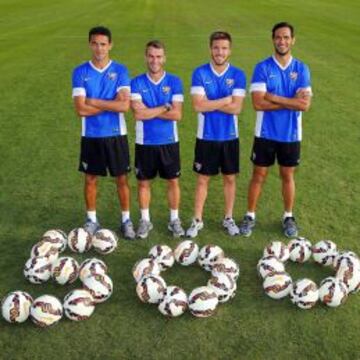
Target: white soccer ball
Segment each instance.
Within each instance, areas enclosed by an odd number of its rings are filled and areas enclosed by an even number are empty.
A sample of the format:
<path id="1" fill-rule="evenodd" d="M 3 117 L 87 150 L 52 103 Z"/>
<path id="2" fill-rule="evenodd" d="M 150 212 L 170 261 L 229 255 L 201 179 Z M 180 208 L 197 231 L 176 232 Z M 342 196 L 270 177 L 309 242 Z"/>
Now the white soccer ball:
<path id="1" fill-rule="evenodd" d="M 340 251 L 342 252 L 338 252 L 338 253 L 334 259 L 333 265 L 336 271 L 343 267 L 347 267 L 360 268 L 360 260 L 356 253 L 355 253 L 351 251 Z"/>
<path id="2" fill-rule="evenodd" d="M 359 291 L 360 289 L 360 268 L 356 266 L 357 267 L 349 266 L 342 266 L 344 267 L 340 267 L 336 274 L 336 278 L 340 279 L 344 282 L 347 287 L 348 291 L 348 293 L 355 293 Z"/>
<path id="3" fill-rule="evenodd" d="M 284 242 L 278 241 L 274 241 L 270 243 L 264 248 L 263 257 L 269 256 L 273 256 L 277 257 L 280 261 L 284 262 L 288 260 L 290 255 L 288 246 L 283 243 Z"/>
<path id="4" fill-rule="evenodd" d="M 308 261 L 311 256 L 312 252 L 312 245 L 310 241 L 302 237 L 298 237 L 298 238 L 292 240 L 288 243 L 289 253 L 290 260 L 294 262 L 301 263 Z"/>
<path id="5" fill-rule="evenodd" d="M 292 286 L 292 280 L 289 274 L 285 272 L 270 272 L 265 278 L 263 282 L 263 288 L 266 294 L 270 297 L 274 299 L 280 299 L 286 297 L 290 293 Z"/>
<path id="6" fill-rule="evenodd" d="M 190 311 L 194 316 L 199 317 L 207 317 L 212 316 L 215 312 L 216 308 L 218 304 L 218 299 L 217 295 L 214 290 L 206 286 L 202 286 L 194 289 L 190 294 L 188 300 L 188 306 Z"/>
<path id="7" fill-rule="evenodd" d="M 214 264 L 219 260 L 224 257 L 224 252 L 219 246 L 210 244 L 206 245 L 200 249 L 198 257 L 198 261 L 199 265 L 207 271 L 211 271 Z"/>
<path id="8" fill-rule="evenodd" d="M 25 277 L 29 281 L 34 284 L 40 284 L 45 282 L 50 279 L 52 265 L 47 257 L 40 256 L 40 257 L 29 258 L 25 264 L 23 272 Z"/>
<path id="9" fill-rule="evenodd" d="M 330 307 L 336 307 L 343 304 L 346 300 L 348 296 L 348 290 L 346 285 L 341 279 L 333 277 L 327 277 L 320 283 L 319 292 L 319 297 L 321 301 L 325 304 Z"/>
<path id="10" fill-rule="evenodd" d="M 71 257 L 62 257 L 55 261 L 52 265 L 52 277 L 57 283 L 61 285 L 70 284 L 74 282 L 78 278 L 79 270 L 79 266 L 76 260 Z"/>
<path id="11" fill-rule="evenodd" d="M 314 261 L 322 265 L 327 266 L 332 265 L 337 254 L 337 247 L 335 243 L 329 240 L 324 240 L 317 242 L 312 248 L 312 252 Z"/>
<path id="12" fill-rule="evenodd" d="M 83 284 L 85 290 L 89 291 L 95 303 L 101 303 L 109 299 L 112 294 L 113 290 L 113 283 L 111 279 L 108 275 L 104 274 L 103 275 L 99 274 L 95 274 L 88 277 L 84 279 Z"/>
<path id="13" fill-rule="evenodd" d="M 63 308 L 61 303 L 56 297 L 49 295 L 44 295 L 39 297 L 34 300 L 30 309 L 30 319 L 37 325 L 41 327 L 47 327 L 56 324 L 62 318 L 63 314 Z"/>
<path id="14" fill-rule="evenodd" d="M 308 279 L 302 279 L 294 282 L 290 294 L 290 298 L 293 303 L 302 309 L 310 309 L 315 305 L 319 298 L 319 294 L 317 286 L 312 280 Z"/>
<path id="15" fill-rule="evenodd" d="M 230 258 L 224 257 L 223 257 L 214 264 L 212 268 L 212 276 L 216 276 L 220 273 L 224 273 L 232 277 L 235 281 L 238 279 L 240 272 L 240 268 L 236 261 Z"/>
<path id="16" fill-rule="evenodd" d="M 165 245 L 154 245 L 150 250 L 148 255 L 156 261 L 160 267 L 161 271 L 164 271 L 169 268 L 172 267 L 175 261 L 174 255 L 172 250 L 169 246 Z"/>
<path id="17" fill-rule="evenodd" d="M 90 233 L 88 232 L 83 228 L 75 228 L 69 233 L 68 238 L 68 245 L 70 249 L 74 252 L 81 253 L 88 251 L 91 248 L 92 244 L 92 237 Z"/>
<path id="18" fill-rule="evenodd" d="M 157 275 L 149 275 L 144 277 L 137 283 L 136 290 L 138 296 L 141 301 L 145 303 L 150 303 L 157 304 L 163 299 L 166 287 L 166 284 L 163 278 Z"/>
<path id="19" fill-rule="evenodd" d="M 198 245 L 194 242 L 190 240 L 186 240 L 181 242 L 177 245 L 177 246 L 174 251 L 175 260 L 180 264 L 184 266 L 187 266 L 193 264 L 197 259 L 199 253 L 199 249 Z"/>
<path id="20" fill-rule="evenodd" d="M 106 274 L 108 269 L 106 264 L 103 261 L 96 258 L 89 258 L 91 259 L 87 259 L 81 263 L 79 270 L 79 277 L 82 282 L 85 278 L 91 275 L 99 274 L 104 275 L 102 274 Z"/>
<path id="21" fill-rule="evenodd" d="M 181 315 L 187 310 L 188 304 L 187 296 L 184 290 L 176 286 L 168 286 L 165 290 L 164 296 L 161 302 L 159 303 L 158 308 L 161 313 L 166 316 L 172 317 L 176 317 Z"/>
<path id="22" fill-rule="evenodd" d="M 112 253 L 117 247 L 118 243 L 118 239 L 116 235 L 113 231 L 106 229 L 101 229 L 97 231 L 96 232 L 92 238 L 92 245 L 97 252 L 101 254 L 106 255 Z"/>
<path id="23" fill-rule="evenodd" d="M 58 249 L 59 253 L 63 252 L 66 248 L 68 239 L 67 234 L 63 231 L 59 229 L 54 229 L 46 231 L 43 235 L 41 239 L 51 243 Z"/>
<path id="24" fill-rule="evenodd" d="M 95 309 L 95 303 L 89 291 L 82 289 L 73 290 L 65 296 L 63 305 L 65 316 L 71 320 L 78 321 L 87 320 L 91 316 Z"/>
<path id="25" fill-rule="evenodd" d="M 4 319 L 10 323 L 21 323 L 27 320 L 29 316 L 30 312 L 30 308 L 33 301 L 32 297 L 27 293 L 23 291 L 14 291 L 5 296 L 2 301 L 2 315 Z"/>
<path id="26" fill-rule="evenodd" d="M 284 264 L 276 257 L 274 256 L 266 256 L 268 257 L 264 257 L 259 260 L 257 266 L 257 270 L 259 274 L 262 278 L 265 278 L 269 273 L 274 272 L 284 272 L 285 270 Z"/>
<path id="27" fill-rule="evenodd" d="M 53 243 L 46 240 L 41 240 L 32 247 L 30 257 L 40 257 L 40 256 L 48 258 L 49 262 L 53 263 L 55 261 L 58 259 L 59 253 L 58 247 Z"/>
<path id="28" fill-rule="evenodd" d="M 141 278 L 147 275 L 159 275 L 160 273 L 160 268 L 158 264 L 154 259 L 150 258 L 147 258 L 137 261 L 133 267 L 132 272 L 134 278 L 136 282 L 140 282 Z"/>
<path id="29" fill-rule="evenodd" d="M 208 282 L 207 285 L 209 287 L 217 293 L 219 303 L 224 303 L 235 296 L 236 287 L 236 283 L 234 279 L 230 276 L 224 273 L 220 273 L 216 276 L 212 276 Z"/>

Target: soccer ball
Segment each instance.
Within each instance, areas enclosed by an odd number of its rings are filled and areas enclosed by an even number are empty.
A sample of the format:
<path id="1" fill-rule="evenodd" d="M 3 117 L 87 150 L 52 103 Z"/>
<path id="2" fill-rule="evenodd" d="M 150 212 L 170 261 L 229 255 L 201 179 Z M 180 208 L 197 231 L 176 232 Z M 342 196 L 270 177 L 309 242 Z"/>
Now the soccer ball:
<path id="1" fill-rule="evenodd" d="M 92 245 L 97 252 L 104 255 L 109 254 L 115 250 L 118 244 L 118 239 L 116 235 L 113 231 L 106 229 L 101 229 L 97 231 L 96 232 L 92 238 Z"/>
<path id="2" fill-rule="evenodd" d="M 199 253 L 199 249 L 198 245 L 194 242 L 189 240 L 185 240 L 185 241 L 180 242 L 177 246 L 174 251 L 175 260 L 180 264 L 184 266 L 187 266 L 193 264 L 197 259 Z"/>
<path id="3" fill-rule="evenodd" d="M 107 266 L 103 261 L 96 258 L 90 258 L 92 259 L 87 259 L 81 263 L 79 270 L 79 277 L 82 282 L 85 278 L 91 275 L 100 274 L 104 275 L 107 271 Z"/>
<path id="4" fill-rule="evenodd" d="M 175 286 L 168 286 L 165 290 L 163 300 L 159 303 L 158 308 L 163 315 L 171 317 L 176 317 L 182 315 L 186 310 L 188 305 L 187 296 L 184 290 L 179 287 Z"/>
<path id="5" fill-rule="evenodd" d="M 269 256 L 271 255 L 277 257 L 280 261 L 284 262 L 288 260 L 290 255 L 288 246 L 283 243 L 284 242 L 278 241 L 274 241 L 270 243 L 264 248 L 263 257 Z"/>
<path id="6" fill-rule="evenodd" d="M 41 240 L 32 247 L 30 256 L 33 257 L 38 257 L 42 256 L 48 258 L 48 260 L 52 263 L 57 260 L 59 253 L 59 251 L 57 245 L 53 243 L 46 240 Z"/>
<path id="7" fill-rule="evenodd" d="M 41 239 L 51 243 L 57 248 L 60 253 L 64 251 L 66 248 L 68 239 L 67 238 L 67 234 L 63 231 L 59 229 L 55 229 L 53 230 L 49 230 L 44 233 Z"/>
<path id="8" fill-rule="evenodd" d="M 52 276 L 57 283 L 61 285 L 73 283 L 78 277 L 79 270 L 79 266 L 76 260 L 70 257 L 62 257 L 52 264 Z"/>
<path id="9" fill-rule="evenodd" d="M 212 268 L 212 276 L 216 276 L 220 273 L 224 273 L 232 277 L 235 282 L 238 278 L 240 273 L 240 269 L 238 264 L 232 259 L 225 257 L 223 257 L 214 264 Z"/>
<path id="10" fill-rule="evenodd" d="M 68 245 L 70 249 L 74 252 L 81 253 L 88 251 L 91 248 L 92 244 L 92 237 L 90 233 L 88 232 L 83 228 L 75 228 L 69 233 L 68 238 Z"/>
<path id="11" fill-rule="evenodd" d="M 330 307 L 336 307 L 343 304 L 346 300 L 348 296 L 348 290 L 346 285 L 341 279 L 333 277 L 326 277 L 320 284 L 319 293 L 319 297 L 321 301 L 325 304 Z"/>
<path id="12" fill-rule="evenodd" d="M 312 252 L 315 263 L 316 262 L 322 265 L 328 266 L 333 264 L 335 258 L 337 254 L 337 247 L 335 243 L 329 240 L 322 240 L 315 244 L 312 248 Z"/>
<path id="13" fill-rule="evenodd" d="M 47 327 L 56 324 L 62 318 L 63 314 L 63 308 L 61 303 L 56 297 L 49 295 L 44 295 L 35 299 L 32 304 L 30 310 L 30 319 L 37 325 L 41 327 Z"/>
<path id="14" fill-rule="evenodd" d="M 354 252 L 348 251 L 340 251 L 342 252 L 338 252 L 337 256 L 334 259 L 333 265 L 336 271 L 343 267 L 351 267 L 356 268 L 354 267 L 360 268 L 360 262 L 359 258 Z"/>
<path id="15" fill-rule="evenodd" d="M 147 275 L 159 275 L 160 273 L 160 268 L 157 262 L 153 259 L 149 258 L 145 258 L 145 259 L 140 260 L 134 265 L 132 270 L 133 276 L 136 282 L 140 282 L 141 278 Z"/>
<path id="16" fill-rule="evenodd" d="M 47 257 L 40 256 L 40 257 L 29 258 L 25 264 L 23 272 L 26 279 L 28 279 L 31 283 L 36 284 L 43 283 L 50 279 L 51 273 L 51 269 L 52 265 Z"/>
<path id="17" fill-rule="evenodd" d="M 136 290 L 138 296 L 141 301 L 146 303 L 150 303 L 157 304 L 163 299 L 166 287 L 166 284 L 163 278 L 157 275 L 149 275 L 144 277 L 137 283 Z"/>
<path id="18" fill-rule="evenodd" d="M 205 269 L 207 271 L 211 271 L 214 264 L 219 260 L 224 257 L 224 253 L 222 249 L 219 246 L 210 244 L 206 245 L 200 249 L 198 257 L 198 261 L 199 265 Z"/>
<path id="19" fill-rule="evenodd" d="M 217 295 L 214 290 L 206 286 L 202 286 L 194 289 L 190 294 L 188 300 L 188 306 L 190 311 L 194 316 L 199 317 L 208 317 L 213 315 L 218 304 L 218 299 Z"/>
<path id="20" fill-rule="evenodd" d="M 95 303 L 101 303 L 107 300 L 112 295 L 113 289 L 113 283 L 111 279 L 108 275 L 104 274 L 103 275 L 99 274 L 89 276 L 83 280 L 83 285 L 85 290 L 89 291 Z"/>
<path id="21" fill-rule="evenodd" d="M 269 273 L 274 272 L 284 272 L 285 270 L 284 264 L 276 257 L 274 256 L 268 256 L 260 259 L 257 265 L 257 270 L 259 274 L 262 278 L 265 278 Z"/>
<path id="22" fill-rule="evenodd" d="M 298 237 L 298 238 L 292 240 L 288 243 L 289 253 L 290 260 L 294 262 L 301 263 L 308 261 L 311 256 L 312 252 L 312 245 L 310 241 L 302 237 Z"/>
<path id="23" fill-rule="evenodd" d="M 236 283 L 234 279 L 228 275 L 224 273 L 220 273 L 216 276 L 212 276 L 210 280 L 208 281 L 207 286 L 211 288 L 217 294 L 219 303 L 223 303 L 227 301 L 235 296 L 236 287 Z"/>
<path id="24" fill-rule="evenodd" d="M 161 271 L 163 271 L 173 266 L 175 260 L 174 255 L 172 250 L 169 246 L 165 245 L 155 245 L 155 246 L 151 248 L 148 255 L 156 261 L 160 267 Z"/>
<path id="25" fill-rule="evenodd" d="M 87 320 L 91 316 L 95 309 L 95 303 L 91 295 L 87 290 L 81 289 L 75 289 L 69 293 L 65 296 L 63 305 L 65 316 L 71 320 L 78 321 Z"/>
<path id="26" fill-rule="evenodd" d="M 30 308 L 33 301 L 32 297 L 28 293 L 21 291 L 14 291 L 5 296 L 2 302 L 2 315 L 4 319 L 10 323 L 21 323 L 27 320 L 29 316 L 30 312 Z"/>
<path id="27" fill-rule="evenodd" d="M 292 280 L 289 274 L 285 272 L 270 272 L 265 278 L 263 282 L 263 288 L 266 294 L 270 297 L 274 299 L 279 299 L 283 298 L 289 294 L 292 286 Z"/>
<path id="28" fill-rule="evenodd" d="M 344 282 L 347 287 L 349 293 L 355 293 L 359 291 L 360 289 L 360 270 L 358 266 L 355 267 L 351 265 L 352 266 L 348 266 L 340 267 L 336 274 L 336 278 L 340 279 Z"/>
<path id="29" fill-rule="evenodd" d="M 317 286 L 312 280 L 308 279 L 302 279 L 294 282 L 290 294 L 290 298 L 292 302 L 300 308 L 305 309 L 310 309 L 315 305 L 319 298 L 319 294 Z"/>

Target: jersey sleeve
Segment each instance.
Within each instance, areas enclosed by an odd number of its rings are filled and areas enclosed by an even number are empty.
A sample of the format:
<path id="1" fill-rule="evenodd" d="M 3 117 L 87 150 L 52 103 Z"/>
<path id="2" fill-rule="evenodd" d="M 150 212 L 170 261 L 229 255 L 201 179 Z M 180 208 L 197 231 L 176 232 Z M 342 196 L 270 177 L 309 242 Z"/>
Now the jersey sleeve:
<path id="1" fill-rule="evenodd" d="M 266 92 L 267 90 L 267 78 L 263 67 L 261 64 L 257 64 L 255 67 L 252 78 L 250 88 L 250 92 Z"/>
<path id="2" fill-rule="evenodd" d="M 136 78 L 132 80 L 131 79 L 130 86 L 131 96 L 131 100 L 135 100 L 142 101 L 142 98 L 140 90 Z"/>
<path id="3" fill-rule="evenodd" d="M 199 69 L 197 69 L 193 72 L 192 76 L 191 91 L 191 95 L 205 95 L 205 90 L 202 79 L 200 73 Z"/>
<path id="4" fill-rule="evenodd" d="M 74 70 L 72 74 L 72 97 L 81 96 L 86 96 L 86 90 L 84 82 L 84 79 L 79 68 L 78 68 Z"/>
<path id="5" fill-rule="evenodd" d="M 310 95 L 312 96 L 311 80 L 310 71 L 307 65 L 304 64 L 302 70 L 300 74 L 299 84 L 298 85 L 297 92 L 301 90 L 304 90 L 309 91 Z"/>
<path id="6" fill-rule="evenodd" d="M 245 97 L 246 93 L 246 77 L 244 73 L 242 71 L 238 71 L 238 72 L 235 78 L 234 89 L 233 87 L 232 96 L 234 96 Z"/>
<path id="7" fill-rule="evenodd" d="M 120 69 L 118 75 L 117 88 L 117 92 L 122 91 L 120 90 L 127 89 L 129 92 L 130 90 L 130 77 L 128 71 L 128 69 L 124 66 L 121 68 Z"/>
<path id="8" fill-rule="evenodd" d="M 170 100 L 177 102 L 182 102 L 184 101 L 183 88 L 180 78 L 176 77 L 174 79 L 173 86 L 172 99 Z"/>

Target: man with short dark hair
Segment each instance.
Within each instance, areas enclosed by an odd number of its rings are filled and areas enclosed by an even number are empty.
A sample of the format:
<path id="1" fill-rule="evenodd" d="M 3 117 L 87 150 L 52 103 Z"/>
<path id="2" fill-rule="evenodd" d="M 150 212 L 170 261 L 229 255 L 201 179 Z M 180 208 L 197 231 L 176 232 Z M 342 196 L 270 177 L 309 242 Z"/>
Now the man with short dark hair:
<path id="1" fill-rule="evenodd" d="M 310 73 L 308 67 L 300 61 L 292 57 L 291 51 L 295 41 L 294 29 L 292 25 L 286 22 L 275 24 L 272 30 L 272 39 L 274 47 L 274 55 L 257 64 L 254 70 L 250 89 L 253 105 L 257 112 L 254 141 L 251 158 L 254 165 L 252 178 L 249 185 L 248 196 L 248 209 L 240 226 L 240 233 L 246 237 L 250 236 L 255 225 L 255 212 L 257 203 L 270 166 L 274 164 L 276 158 L 279 165 L 280 175 L 282 183 L 282 192 L 284 207 L 284 212 L 282 220 L 284 235 L 288 237 L 296 237 L 298 233 L 298 227 L 293 214 L 293 208 L 295 200 L 295 186 L 294 175 L 296 167 L 300 161 L 300 142 L 302 138 L 302 130 L 301 126 L 302 112 L 309 109 L 311 102 L 311 94 Z"/>
<path id="2" fill-rule="evenodd" d="M 122 211 L 120 223 L 120 229 L 125 238 L 133 239 L 135 234 L 130 217 L 130 192 L 127 178 L 127 174 L 130 170 L 129 152 L 125 119 L 123 113 L 128 111 L 130 102 L 130 81 L 127 68 L 123 65 L 109 59 L 109 53 L 113 46 L 110 29 L 100 26 L 89 30 L 89 46 L 92 53 L 92 59 L 74 69 L 72 79 L 72 92 L 76 113 L 82 118 L 82 128 L 81 149 L 79 170 L 85 174 L 85 182 L 84 191 L 87 213 L 86 221 L 84 228 L 92 234 L 100 227 L 97 217 L 96 210 L 97 186 L 98 176 L 106 176 L 108 171 L 116 181 L 118 196 Z"/>
<path id="3" fill-rule="evenodd" d="M 138 198 L 141 216 L 136 234 L 141 239 L 146 239 L 153 227 L 150 217 L 151 181 L 158 175 L 167 181 L 167 196 L 170 213 L 170 218 L 167 229 L 176 237 L 184 236 L 184 232 L 179 216 L 180 194 L 179 180 L 180 172 L 180 158 L 177 122 L 181 120 L 182 114 L 183 92 L 181 80 L 176 76 L 165 72 L 164 67 L 166 59 L 164 44 L 156 39 L 147 43 L 145 49 L 145 60 L 147 68 L 147 72 L 134 78 L 131 82 L 131 105 L 136 121 L 135 167 L 138 184 Z"/>
<path id="4" fill-rule="evenodd" d="M 195 150 L 195 157 L 192 169 L 197 173 L 197 180 L 195 194 L 194 214 L 191 225 L 186 234 L 189 237 L 195 238 L 203 227 L 203 210 L 207 196 L 208 188 L 211 176 L 217 175 L 221 171 L 223 179 L 223 188 L 225 204 L 223 226 L 229 235 L 237 235 L 239 230 L 233 219 L 233 212 L 236 190 L 236 175 L 239 171 L 239 146 L 238 123 L 237 115 L 241 113 L 246 90 L 246 79 L 243 71 L 229 64 L 232 40 L 229 33 L 222 31 L 216 31 L 210 35 L 210 49 L 211 61 L 195 69 L 193 73 L 191 91 L 193 108 L 198 114 L 198 126 Z"/>

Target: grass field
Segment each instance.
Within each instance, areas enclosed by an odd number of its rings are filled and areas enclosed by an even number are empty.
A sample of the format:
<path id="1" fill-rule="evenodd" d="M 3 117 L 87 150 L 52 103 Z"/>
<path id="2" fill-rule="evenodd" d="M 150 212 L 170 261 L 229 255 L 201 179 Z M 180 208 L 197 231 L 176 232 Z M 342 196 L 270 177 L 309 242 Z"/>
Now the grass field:
<path id="1" fill-rule="evenodd" d="M 126 64 L 133 76 L 144 71 L 143 48 L 148 39 L 159 38 L 166 43 L 168 50 L 167 70 L 181 76 L 186 90 L 184 119 L 179 126 L 182 157 L 182 220 L 188 225 L 192 214 L 195 177 L 191 170 L 196 128 L 196 114 L 191 110 L 188 92 L 192 69 L 208 60 L 207 38 L 210 32 L 217 29 L 227 29 L 234 37 L 232 63 L 244 69 L 249 82 L 254 64 L 272 53 L 270 30 L 275 22 L 286 20 L 295 24 L 298 39 L 293 53 L 309 65 L 312 72 L 314 94 L 312 109 L 304 115 L 304 136 L 301 165 L 297 174 L 297 194 L 296 215 L 301 227 L 301 234 L 314 242 L 326 238 L 334 240 L 340 248 L 359 252 L 360 185 L 358 105 L 360 101 L 359 3 L 352 1 L 234 1 L 172 1 L 158 0 L 88 1 L 0 0 L 1 73 L 0 78 L 0 155 L 0 297 L 13 290 L 23 289 L 35 297 L 47 293 L 61 297 L 81 283 L 64 288 L 50 283 L 38 286 L 29 284 L 22 275 L 22 269 L 32 246 L 47 229 L 56 227 L 68 231 L 84 222 L 82 176 L 77 171 L 80 130 L 80 122 L 74 114 L 71 96 L 71 71 L 78 64 L 89 59 L 86 31 L 94 25 L 103 24 L 111 28 L 114 35 L 113 58 Z M 155 228 L 147 241 L 127 242 L 121 240 L 117 252 L 106 257 L 114 283 L 114 294 L 108 302 L 99 305 L 89 322 L 79 323 L 63 320 L 53 328 L 41 330 L 29 322 L 16 327 L 0 320 L 0 359 L 289 359 L 360 359 L 360 295 L 352 295 L 342 308 L 332 310 L 320 305 L 310 311 L 297 310 L 288 300 L 274 301 L 264 295 L 255 268 L 265 243 L 275 239 L 284 240 L 280 227 L 282 208 L 277 171 L 275 167 L 268 179 L 258 210 L 258 225 L 251 239 L 231 238 L 225 235 L 220 226 L 223 205 L 220 177 L 212 181 L 204 217 L 206 226 L 197 240 L 198 244 L 216 243 L 240 263 L 241 273 L 237 295 L 232 302 L 220 306 L 215 317 L 201 320 L 186 314 L 178 319 L 168 320 L 159 314 L 156 307 L 143 305 L 137 298 L 130 268 L 136 261 L 145 256 L 152 245 L 162 243 L 172 246 L 176 243 L 166 232 L 167 214 L 164 183 L 154 181 L 151 213 Z M 251 171 L 249 156 L 255 118 L 249 96 L 240 119 L 242 172 L 238 179 L 238 192 L 235 214 L 238 221 L 246 209 L 246 191 Z M 100 186 L 98 213 L 103 226 L 117 230 L 119 210 L 112 179 L 103 179 Z M 183 287 L 187 291 L 206 282 L 208 277 L 199 268 L 176 268 L 165 274 L 166 281 Z M 307 276 L 318 282 L 332 272 L 309 263 L 305 266 L 288 266 L 295 279 Z M 132 216 L 137 223 L 136 185 L 133 172 L 130 178 L 133 192 Z M 129 113 L 127 119 L 132 152 L 134 139 L 134 121 Z M 79 261 L 95 254 L 76 256 Z"/>

